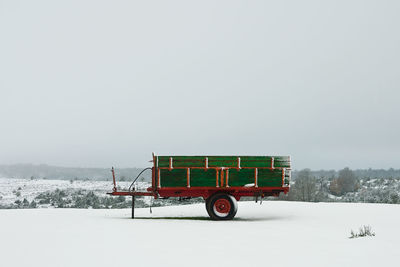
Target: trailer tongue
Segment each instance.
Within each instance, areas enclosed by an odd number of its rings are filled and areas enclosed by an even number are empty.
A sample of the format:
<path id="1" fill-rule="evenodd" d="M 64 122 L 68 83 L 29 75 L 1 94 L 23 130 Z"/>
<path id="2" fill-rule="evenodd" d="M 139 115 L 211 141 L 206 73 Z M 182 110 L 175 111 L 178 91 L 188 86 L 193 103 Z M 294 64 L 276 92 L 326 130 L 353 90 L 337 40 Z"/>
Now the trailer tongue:
<path id="1" fill-rule="evenodd" d="M 281 193 L 287 194 L 290 188 L 291 166 L 290 156 L 157 156 L 153 154 L 153 167 L 144 169 L 134 180 L 128 191 L 117 191 L 114 169 L 112 171 L 114 187 L 110 195 L 132 196 L 132 219 L 134 215 L 135 196 L 152 196 L 156 198 L 180 197 L 184 198 L 201 197 L 206 201 L 206 209 L 210 217 L 214 220 L 228 220 L 233 218 L 237 211 L 237 202 L 243 196 L 261 198 L 268 196 L 277 196 Z M 146 170 L 152 170 L 152 186 L 145 191 L 136 191 L 134 185 L 138 177 Z"/>

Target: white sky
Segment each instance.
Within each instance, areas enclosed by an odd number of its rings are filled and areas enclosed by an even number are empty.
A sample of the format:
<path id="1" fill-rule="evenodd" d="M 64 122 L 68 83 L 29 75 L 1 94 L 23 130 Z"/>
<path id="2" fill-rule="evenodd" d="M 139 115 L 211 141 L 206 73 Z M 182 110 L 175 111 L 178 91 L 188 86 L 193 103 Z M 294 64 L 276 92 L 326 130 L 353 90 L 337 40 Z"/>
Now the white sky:
<path id="1" fill-rule="evenodd" d="M 347 166 L 351 168 L 400 168 L 400 29 L 400 1 L 192 1 L 87 1 L 6 1 L 0 0 L 0 164 L 23 163 L 43 163 L 64 166 L 99 167 L 143 167 L 149 165 L 151 153 L 192 155 L 196 154 L 291 155 L 294 168 L 337 169 Z"/>

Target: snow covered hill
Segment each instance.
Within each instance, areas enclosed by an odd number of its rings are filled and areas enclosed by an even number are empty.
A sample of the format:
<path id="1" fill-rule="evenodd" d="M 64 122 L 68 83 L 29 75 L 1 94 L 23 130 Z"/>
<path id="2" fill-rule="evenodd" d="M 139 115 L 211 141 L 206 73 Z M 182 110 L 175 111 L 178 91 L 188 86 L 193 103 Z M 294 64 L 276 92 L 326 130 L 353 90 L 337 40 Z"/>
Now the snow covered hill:
<path id="1" fill-rule="evenodd" d="M 26 201 L 29 204 L 36 202 L 34 206 L 28 204 L 26 208 L 35 208 L 60 207 L 60 205 L 50 205 L 55 203 L 47 202 L 42 204 L 39 200 L 44 200 L 39 196 L 42 194 L 46 194 L 57 193 L 56 190 L 60 193 L 52 196 L 53 198 L 63 196 L 62 202 L 66 204 L 68 200 L 72 201 L 73 196 L 83 195 L 89 192 L 101 198 L 105 198 L 107 192 L 111 192 L 113 185 L 111 181 L 76 180 L 58 180 L 36 179 L 32 180 L 26 179 L 0 178 L 0 210 L 2 207 L 9 208 L 20 208 L 24 205 L 17 205 L 14 203 Z M 120 190 L 127 190 L 132 183 L 126 181 L 117 183 Z M 145 190 L 150 184 L 146 182 L 136 182 L 135 187 L 141 190 Z M 130 200 L 128 204 L 121 207 L 126 207 L 130 206 Z M 150 202 L 149 197 L 145 201 Z M 63 207 L 68 207 L 68 205 L 64 205 Z M 69 203 L 70 207 L 73 203 Z"/>
<path id="2" fill-rule="evenodd" d="M 307 203 L 271 201 L 261 205 L 250 202 L 239 202 L 238 214 L 233 221 L 210 221 L 202 204 L 153 208 L 153 213 L 149 214 L 149 209 L 136 209 L 138 219 L 130 220 L 130 209 L 103 210 L 83 209 L 38 209 L 0 210 L 0 261 L 2 266 L 172 266 L 361 266 L 396 266 L 398 261 L 398 244 L 400 237 L 400 205 L 347 203 Z M 352 239 L 348 238 L 352 229 L 356 230 L 363 225 L 370 225 L 377 236 Z"/>

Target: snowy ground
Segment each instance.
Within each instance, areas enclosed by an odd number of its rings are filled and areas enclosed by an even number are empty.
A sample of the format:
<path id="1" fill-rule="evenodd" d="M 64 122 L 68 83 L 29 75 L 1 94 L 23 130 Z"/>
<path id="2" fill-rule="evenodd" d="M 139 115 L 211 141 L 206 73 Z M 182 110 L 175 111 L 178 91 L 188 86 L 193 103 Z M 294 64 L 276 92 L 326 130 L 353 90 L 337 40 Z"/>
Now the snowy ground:
<path id="1" fill-rule="evenodd" d="M 0 210 L 0 261 L 2 266 L 163 266 L 335 266 L 397 266 L 399 255 L 398 245 L 400 238 L 400 205 L 380 204 L 330 203 L 306 203 L 270 201 L 261 205 L 250 202 L 240 202 L 237 217 L 232 221 L 209 221 L 203 204 L 153 208 L 153 214 L 149 214 L 149 209 L 136 209 L 136 215 L 141 218 L 133 220 L 129 219 L 130 210 L 39 209 L 23 210 Z M 351 229 L 356 230 L 363 225 L 370 225 L 376 233 L 375 237 L 348 239 Z"/>

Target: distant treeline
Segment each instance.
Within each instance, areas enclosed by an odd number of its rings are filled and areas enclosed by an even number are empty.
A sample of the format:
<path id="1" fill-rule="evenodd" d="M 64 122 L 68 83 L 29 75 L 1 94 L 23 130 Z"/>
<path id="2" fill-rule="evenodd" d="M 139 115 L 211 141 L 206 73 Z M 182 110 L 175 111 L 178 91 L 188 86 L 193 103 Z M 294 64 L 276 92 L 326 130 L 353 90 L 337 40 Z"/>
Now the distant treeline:
<path id="1" fill-rule="evenodd" d="M 43 164 L 39 165 L 25 164 L 16 164 L 14 165 L 0 165 L 0 177 L 28 179 L 43 179 L 82 180 L 112 180 L 111 168 L 77 168 L 63 167 L 51 166 Z M 117 168 L 115 171 L 118 180 L 122 180 L 129 181 L 134 179 L 140 172 L 143 168 Z M 141 176 L 145 180 L 150 181 L 151 173 L 150 171 L 146 171 Z"/>
<path id="2" fill-rule="evenodd" d="M 71 180 L 76 179 L 81 180 L 85 179 L 92 180 L 111 180 L 112 177 L 110 168 L 76 168 L 51 166 L 43 164 L 39 165 L 25 164 L 17 164 L 13 165 L 0 165 L 0 177 L 30 179 L 56 179 Z M 361 178 L 395 178 L 400 177 L 400 169 L 391 169 L 364 169 L 352 170 L 356 177 Z M 116 175 L 118 180 L 130 181 L 138 175 L 143 168 L 116 168 Z M 337 178 L 339 171 L 333 170 L 311 170 L 311 176 L 329 179 Z M 141 176 L 146 181 L 150 181 L 151 177 L 151 171 L 146 171 Z M 292 171 L 292 179 L 294 180 L 298 177 L 299 170 Z"/>
<path id="3" fill-rule="evenodd" d="M 278 196 L 282 200 L 302 201 L 313 202 L 356 202 L 381 203 L 400 204 L 400 176 L 399 170 L 390 169 L 388 170 L 352 170 L 347 167 L 337 172 L 334 171 L 328 172 L 321 171 L 317 172 L 306 169 L 294 172 L 295 179 L 292 180 L 290 190 L 288 194 Z"/>
<path id="4" fill-rule="evenodd" d="M 370 169 L 360 169 L 352 170 L 352 171 L 357 178 L 369 178 L 373 179 L 378 178 L 400 178 L 400 169 L 392 169 L 394 168 L 386 169 L 374 169 L 368 168 Z M 329 179 L 337 178 L 339 173 L 339 171 L 333 170 L 310 170 L 311 175 L 315 177 L 317 177 Z M 292 179 L 295 180 L 299 174 L 300 170 L 294 170 L 296 171 L 292 171 Z"/>

